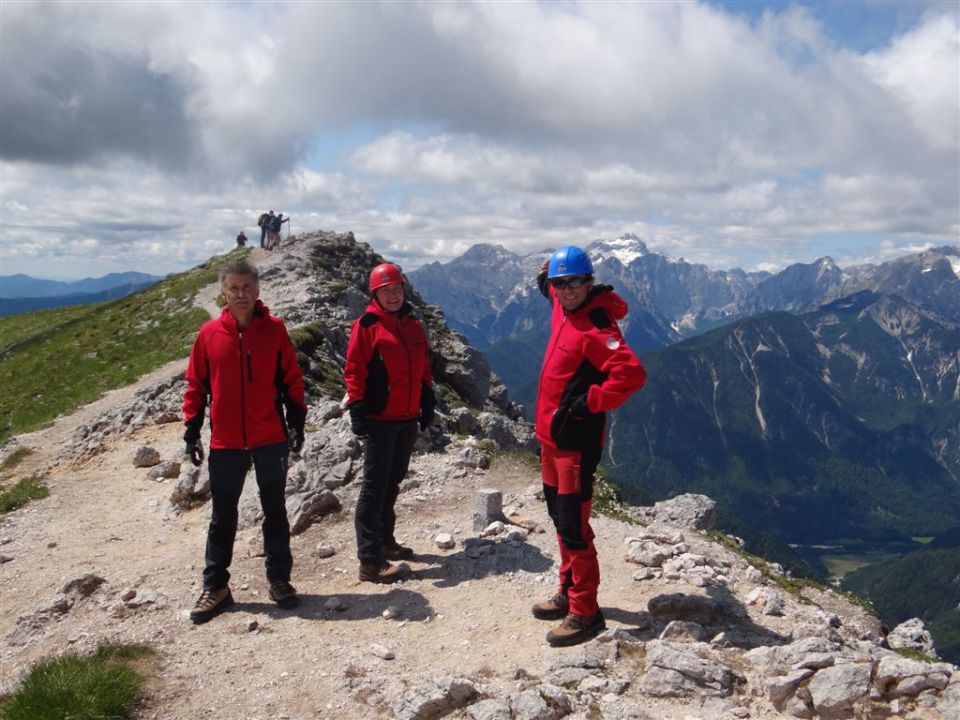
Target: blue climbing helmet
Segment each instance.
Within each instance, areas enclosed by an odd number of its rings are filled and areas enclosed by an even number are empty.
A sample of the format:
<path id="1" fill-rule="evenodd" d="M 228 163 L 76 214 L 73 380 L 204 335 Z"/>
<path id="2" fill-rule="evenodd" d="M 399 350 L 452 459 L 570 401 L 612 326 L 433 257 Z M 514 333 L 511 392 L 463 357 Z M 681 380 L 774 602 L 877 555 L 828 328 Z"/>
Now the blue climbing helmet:
<path id="1" fill-rule="evenodd" d="M 594 270 L 591 260 L 584 250 L 575 246 L 565 246 L 555 251 L 549 261 L 547 279 L 584 275 L 592 275 Z"/>

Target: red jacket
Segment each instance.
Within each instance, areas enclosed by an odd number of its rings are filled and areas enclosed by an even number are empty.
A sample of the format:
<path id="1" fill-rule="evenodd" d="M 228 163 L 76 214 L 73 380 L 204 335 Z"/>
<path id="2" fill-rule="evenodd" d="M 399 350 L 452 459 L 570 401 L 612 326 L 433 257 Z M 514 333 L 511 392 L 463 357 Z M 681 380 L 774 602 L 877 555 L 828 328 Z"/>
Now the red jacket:
<path id="1" fill-rule="evenodd" d="M 363 401 L 364 413 L 368 418 L 386 420 L 409 420 L 418 418 L 420 412 L 422 385 L 431 386 L 432 375 L 428 342 L 422 324 L 410 314 L 411 306 L 406 302 L 396 315 L 385 311 L 375 300 L 371 300 L 364 315 L 354 322 L 351 329 L 344 371 L 349 405 Z"/>
<path id="2" fill-rule="evenodd" d="M 552 304 L 551 333 L 543 361 L 538 394 L 534 433 L 540 441 L 564 450 L 598 449 L 602 447 L 605 411 L 617 408 L 645 383 L 646 373 L 638 358 L 626 344 L 616 321 L 627 315 L 627 304 L 606 285 L 593 287 L 584 305 L 572 312 L 566 312 L 550 288 Z M 570 412 L 570 404 L 579 397 L 585 397 L 589 412 Z"/>
<path id="3" fill-rule="evenodd" d="M 288 407 L 288 413 L 306 413 L 302 373 L 298 365 L 295 350 L 282 320 L 271 316 L 267 307 L 258 300 L 250 324 L 241 332 L 233 315 L 225 308 L 218 319 L 210 320 L 202 326 L 192 348 L 186 372 L 188 387 L 183 399 L 183 409 L 188 434 L 195 431 L 198 438 L 208 395 L 210 399 L 212 435 L 210 449 L 248 449 L 287 441 L 283 407 Z"/>

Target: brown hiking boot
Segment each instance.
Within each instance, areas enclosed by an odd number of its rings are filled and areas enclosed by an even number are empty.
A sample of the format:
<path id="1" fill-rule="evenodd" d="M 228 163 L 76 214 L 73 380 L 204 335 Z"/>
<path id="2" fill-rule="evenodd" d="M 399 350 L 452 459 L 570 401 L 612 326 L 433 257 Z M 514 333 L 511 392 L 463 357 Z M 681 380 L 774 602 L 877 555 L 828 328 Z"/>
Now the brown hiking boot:
<path id="1" fill-rule="evenodd" d="M 561 592 L 557 592 L 553 597 L 546 601 L 535 604 L 531 608 L 533 616 L 539 619 L 548 620 L 562 619 L 569 613 L 569 604 L 567 596 Z"/>
<path id="2" fill-rule="evenodd" d="M 415 554 L 412 548 L 404 546 L 396 542 L 391 543 L 387 543 L 382 546 L 382 557 L 386 560 L 409 560 L 414 559 Z"/>
<path id="3" fill-rule="evenodd" d="M 299 602 L 299 598 L 295 589 L 288 581 L 275 581 L 270 584 L 268 595 L 270 599 L 276 603 L 280 608 L 292 608 L 297 606 Z"/>
<path id="4" fill-rule="evenodd" d="M 403 580 L 409 575 L 410 569 L 405 563 L 401 563 L 394 565 L 385 560 L 379 563 L 361 563 L 358 575 L 361 581 L 376 583 L 387 584 Z"/>
<path id="5" fill-rule="evenodd" d="M 233 598 L 228 585 L 218 589 L 204 589 L 190 614 L 191 621 L 195 624 L 205 623 L 233 604 Z"/>
<path id="6" fill-rule="evenodd" d="M 546 638 L 550 646 L 564 646 L 577 644 L 585 641 L 595 636 L 605 629 L 605 620 L 599 609 L 596 614 L 588 616 L 579 615 L 571 613 L 567 615 L 561 624 L 547 633 Z"/>

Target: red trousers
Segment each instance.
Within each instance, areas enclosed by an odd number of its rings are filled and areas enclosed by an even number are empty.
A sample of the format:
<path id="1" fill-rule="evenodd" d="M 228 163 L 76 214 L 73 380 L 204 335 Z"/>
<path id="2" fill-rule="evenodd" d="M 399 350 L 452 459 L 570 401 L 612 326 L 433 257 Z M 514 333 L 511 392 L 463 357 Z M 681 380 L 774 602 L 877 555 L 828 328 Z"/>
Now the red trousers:
<path id="1" fill-rule="evenodd" d="M 589 522 L 592 503 L 593 474 L 599 462 L 600 452 L 590 453 L 578 451 L 564 451 L 543 442 L 541 450 L 541 464 L 543 488 L 549 514 L 556 529 L 561 561 L 559 572 L 559 591 L 567 595 L 571 613 L 582 615 L 594 615 L 599 609 L 597 598 L 600 576 L 597 554 L 593 541 L 595 537 Z"/>

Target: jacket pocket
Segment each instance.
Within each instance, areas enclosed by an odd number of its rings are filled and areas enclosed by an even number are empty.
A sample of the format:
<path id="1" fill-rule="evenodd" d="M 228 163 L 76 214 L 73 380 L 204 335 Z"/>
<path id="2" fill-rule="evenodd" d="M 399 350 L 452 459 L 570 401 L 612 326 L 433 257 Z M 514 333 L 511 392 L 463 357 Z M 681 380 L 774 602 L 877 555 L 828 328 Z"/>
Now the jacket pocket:
<path id="1" fill-rule="evenodd" d="M 558 449 L 570 451 L 580 451 L 592 448 L 599 448 L 602 444 L 602 436 L 605 413 L 587 413 L 581 416 L 570 412 L 567 404 L 563 404 L 558 409 L 551 420 L 550 427 L 550 435 Z"/>

